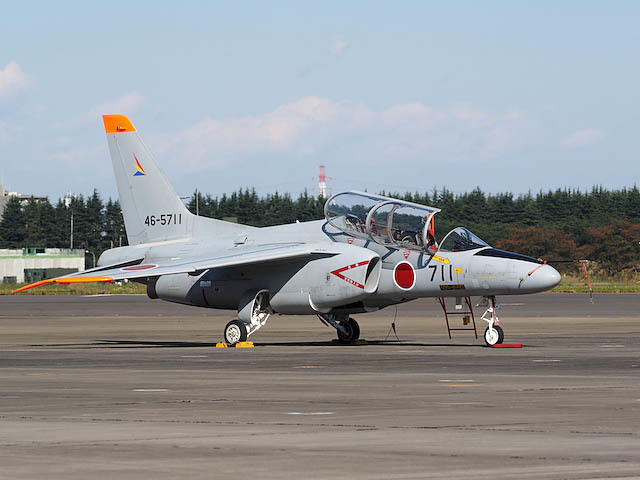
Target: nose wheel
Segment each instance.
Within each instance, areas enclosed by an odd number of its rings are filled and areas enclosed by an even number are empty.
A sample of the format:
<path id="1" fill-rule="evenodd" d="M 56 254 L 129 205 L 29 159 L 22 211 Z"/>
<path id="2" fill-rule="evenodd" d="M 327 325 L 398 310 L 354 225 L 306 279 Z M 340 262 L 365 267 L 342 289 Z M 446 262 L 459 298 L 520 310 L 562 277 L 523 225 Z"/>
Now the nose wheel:
<path id="1" fill-rule="evenodd" d="M 488 326 L 484 333 L 484 339 L 487 346 L 492 346 L 496 344 L 502 344 L 504 340 L 504 330 L 498 325 L 499 321 L 497 313 L 497 308 L 496 301 L 494 296 L 487 297 L 488 303 L 486 311 L 481 318 L 487 322 Z"/>
<path id="2" fill-rule="evenodd" d="M 492 327 L 487 327 L 484 333 L 485 342 L 488 346 L 492 346 L 496 344 L 502 344 L 504 340 L 504 331 L 498 324 Z"/>

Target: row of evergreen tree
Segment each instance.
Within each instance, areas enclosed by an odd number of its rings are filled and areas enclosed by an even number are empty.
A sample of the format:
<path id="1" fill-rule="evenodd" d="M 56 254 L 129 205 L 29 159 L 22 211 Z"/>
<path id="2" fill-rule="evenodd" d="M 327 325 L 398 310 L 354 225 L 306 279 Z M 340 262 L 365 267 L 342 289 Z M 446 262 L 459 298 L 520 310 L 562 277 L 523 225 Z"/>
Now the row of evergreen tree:
<path id="1" fill-rule="evenodd" d="M 463 194 L 455 194 L 447 189 L 435 190 L 431 193 L 413 193 L 381 192 L 385 195 L 439 208 L 443 211 L 438 216 L 438 220 L 447 224 L 481 225 L 488 238 L 494 241 L 502 236 L 503 230 L 495 225 L 526 226 L 549 225 L 566 226 L 567 222 L 578 225 L 587 224 L 593 226 L 609 223 L 611 219 L 618 219 L 640 224 L 640 191 L 635 185 L 633 188 L 609 191 L 601 187 L 595 187 L 589 192 L 584 193 L 579 190 L 566 189 L 515 196 L 511 193 L 486 194 L 479 188 Z M 197 192 L 192 196 L 188 205 L 191 211 L 215 218 L 234 217 L 241 223 L 262 226 L 323 218 L 324 200 L 304 193 L 294 200 L 289 194 L 275 194 L 259 197 L 254 189 L 245 189 L 219 198 Z"/>
<path id="2" fill-rule="evenodd" d="M 386 193 L 390 196 L 443 209 L 436 217 L 436 236 L 440 239 L 453 227 L 464 225 L 495 246 L 550 259 L 588 258 L 599 263 L 604 273 L 612 275 L 624 270 L 632 270 L 639 268 L 640 212 L 640 190 L 635 187 L 613 191 L 596 186 L 589 192 L 567 189 L 515 196 L 510 193 L 486 194 L 479 188 L 463 194 L 456 194 L 446 189 L 425 193 Z M 54 207 L 51 203 L 32 200 L 23 206 L 15 197 L 8 201 L 0 225 L 0 248 L 41 247 L 84 248 L 98 255 L 107 248 L 127 244 L 119 203 L 110 199 L 105 203 L 95 190 L 90 197 L 77 196 L 66 202 L 60 199 Z M 264 226 L 319 219 L 323 218 L 324 200 L 305 192 L 295 199 L 288 194 L 276 193 L 260 197 L 254 189 L 244 189 L 218 198 L 196 191 L 187 204 L 192 213 L 257 226 Z M 73 246 L 71 235 L 73 216 Z"/>
<path id="3" fill-rule="evenodd" d="M 81 195 L 73 197 L 66 201 L 60 199 L 54 207 L 49 201 L 29 200 L 25 205 L 16 197 L 9 197 L 0 222 L 0 248 L 17 248 L 32 247 L 88 249 L 98 257 L 105 249 L 126 244 L 126 236 L 119 202 L 109 199 L 105 205 L 98 192 L 94 190 L 93 194 L 86 199 Z"/>

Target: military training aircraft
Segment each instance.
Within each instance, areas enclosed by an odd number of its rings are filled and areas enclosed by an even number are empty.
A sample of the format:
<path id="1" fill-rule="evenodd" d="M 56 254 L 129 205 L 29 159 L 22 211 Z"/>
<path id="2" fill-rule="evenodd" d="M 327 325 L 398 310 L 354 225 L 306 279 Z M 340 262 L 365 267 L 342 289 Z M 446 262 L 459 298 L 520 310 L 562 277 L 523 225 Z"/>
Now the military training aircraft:
<path id="1" fill-rule="evenodd" d="M 122 115 L 104 115 L 103 119 L 114 170 L 129 245 L 104 251 L 95 268 L 18 288 L 16 292 L 50 283 L 107 282 L 127 279 L 146 284 L 149 298 L 208 308 L 237 310 L 238 314 L 224 329 L 224 340 L 231 345 L 244 341 L 263 326 L 271 314 L 317 315 L 325 324 L 336 328 L 339 341 L 350 342 L 359 338 L 360 325 L 349 315 L 374 311 L 393 305 L 424 297 L 485 297 L 487 302 L 485 341 L 488 345 L 502 343 L 504 335 L 498 321 L 495 296 L 541 292 L 553 288 L 560 280 L 559 272 L 541 260 L 493 248 L 464 227 L 454 228 L 438 245 L 434 233 L 434 217 L 440 209 L 359 191 L 338 193 L 327 200 L 324 220 L 259 228 L 194 215 L 189 212 L 143 142 L 129 119 Z"/>

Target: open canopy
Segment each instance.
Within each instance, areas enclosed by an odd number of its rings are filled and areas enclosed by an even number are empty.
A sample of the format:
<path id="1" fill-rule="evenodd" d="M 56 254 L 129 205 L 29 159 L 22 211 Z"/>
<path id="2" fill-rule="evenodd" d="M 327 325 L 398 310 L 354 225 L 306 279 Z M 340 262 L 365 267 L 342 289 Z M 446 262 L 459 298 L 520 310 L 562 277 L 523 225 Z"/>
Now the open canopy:
<path id="1" fill-rule="evenodd" d="M 325 204 L 325 216 L 328 222 L 335 227 L 352 236 L 372 240 L 380 244 L 415 250 L 423 250 L 435 245 L 435 241 L 433 229 L 433 217 L 440 209 L 364 192 L 351 191 L 337 194 L 331 197 Z"/>

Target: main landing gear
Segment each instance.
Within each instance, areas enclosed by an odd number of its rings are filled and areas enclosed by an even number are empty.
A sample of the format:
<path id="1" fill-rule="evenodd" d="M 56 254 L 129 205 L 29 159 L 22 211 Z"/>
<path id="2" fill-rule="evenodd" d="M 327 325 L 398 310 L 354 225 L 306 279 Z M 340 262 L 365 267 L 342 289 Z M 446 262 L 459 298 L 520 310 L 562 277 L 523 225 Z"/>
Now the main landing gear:
<path id="1" fill-rule="evenodd" d="M 240 321 L 236 319 L 229 322 L 226 326 L 224 330 L 224 336 L 225 342 L 229 345 L 234 345 L 237 343 L 246 341 L 248 336 L 247 328 L 245 323 Z"/>
<path id="2" fill-rule="evenodd" d="M 495 296 L 486 297 L 486 303 L 487 309 L 481 318 L 486 321 L 488 325 L 484 333 L 484 338 L 485 342 L 488 346 L 492 346 L 496 344 L 502 344 L 504 340 L 504 331 L 499 325 L 499 319 L 497 313 L 497 305 Z"/>
<path id="3" fill-rule="evenodd" d="M 341 344 L 349 344 L 359 339 L 360 333 L 360 327 L 356 320 L 345 315 L 341 316 L 330 314 L 318 313 L 317 316 L 325 325 L 334 327 L 336 329 L 338 340 Z"/>
<path id="4" fill-rule="evenodd" d="M 268 290 L 247 292 L 243 297 L 240 303 L 238 318 L 229 322 L 224 329 L 224 336 L 225 342 L 229 345 L 234 345 L 240 342 L 246 341 L 248 337 L 257 331 L 265 325 L 272 312 L 269 302 L 269 294 Z"/>

